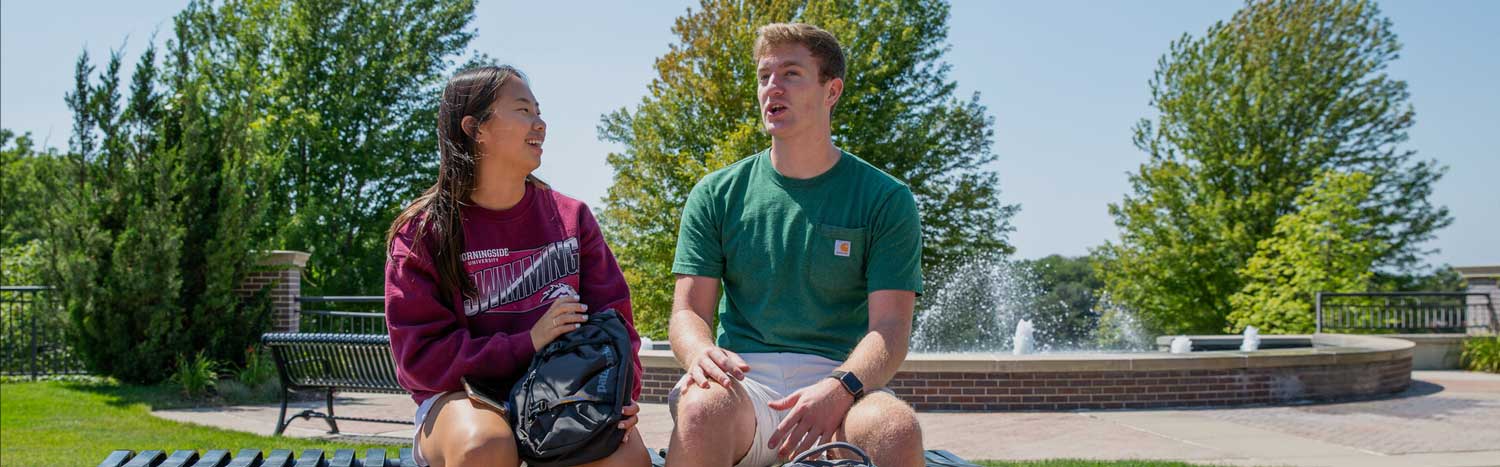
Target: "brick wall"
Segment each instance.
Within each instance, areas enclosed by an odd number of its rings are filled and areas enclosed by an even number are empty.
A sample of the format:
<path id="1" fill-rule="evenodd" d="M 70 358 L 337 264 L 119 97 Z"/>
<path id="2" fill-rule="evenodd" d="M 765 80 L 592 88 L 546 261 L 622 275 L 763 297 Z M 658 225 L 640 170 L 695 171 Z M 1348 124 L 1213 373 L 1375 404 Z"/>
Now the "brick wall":
<path id="1" fill-rule="evenodd" d="M 655 367 L 647 365 L 642 371 L 642 388 L 641 401 L 652 403 L 665 403 L 669 392 L 684 373 L 682 369 L 674 367 Z"/>
<path id="2" fill-rule="evenodd" d="M 1411 361 L 1408 351 L 1405 358 L 1333 365 L 1327 364 L 1278 367 L 1148 371 L 1014 372 L 925 372 L 903 371 L 888 385 L 899 397 L 920 411 L 1009 411 L 1224 406 L 1373 397 L 1404 391 L 1410 383 Z M 665 403 L 667 394 L 683 373 L 679 368 L 658 363 L 644 369 L 642 399 L 646 402 Z"/>
<path id="3" fill-rule="evenodd" d="M 1380 362 L 1349 365 L 1270 368 L 1120 372 L 990 373 L 899 373 L 890 386 L 901 398 L 920 410 L 988 411 L 1101 409 L 1213 406 L 1224 406 L 1376 396 L 1402 391 L 1409 385 L 1410 362 Z"/>
<path id="4" fill-rule="evenodd" d="M 235 292 L 243 296 L 248 296 L 268 287 L 274 310 L 272 316 L 272 332 L 297 332 L 300 320 L 300 306 L 296 299 L 300 296 L 300 280 L 302 272 L 310 255 L 306 253 L 293 251 L 270 251 L 258 263 L 256 270 L 252 271 L 243 282 L 236 287 Z"/>

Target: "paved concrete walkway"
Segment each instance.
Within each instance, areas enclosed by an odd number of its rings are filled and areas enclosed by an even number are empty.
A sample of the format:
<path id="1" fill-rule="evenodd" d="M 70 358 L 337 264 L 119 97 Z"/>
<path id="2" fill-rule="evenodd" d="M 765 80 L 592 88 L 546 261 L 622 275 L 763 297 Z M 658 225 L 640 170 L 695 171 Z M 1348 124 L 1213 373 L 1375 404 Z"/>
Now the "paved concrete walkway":
<path id="1" fill-rule="evenodd" d="M 1177 460 L 1203 464 L 1341 466 L 1500 466 L 1500 375 L 1450 371 L 1413 372 L 1413 386 L 1399 397 L 1348 403 L 1221 409 L 987 413 L 919 413 L 928 449 L 948 449 L 968 459 L 1026 460 L 1060 458 Z M 268 435 L 274 431 L 278 404 L 153 412 L 164 418 Z M 407 396 L 348 394 L 336 402 L 339 415 L 409 418 L 416 408 Z M 340 421 L 342 435 L 362 441 L 409 443 L 414 430 L 408 426 Z M 650 447 L 663 447 L 668 441 L 672 425 L 664 404 L 643 404 L 641 431 Z M 326 423 L 317 419 L 293 421 L 286 435 L 301 437 L 328 437 Z M 297 403 L 298 408 L 322 408 L 322 401 Z"/>

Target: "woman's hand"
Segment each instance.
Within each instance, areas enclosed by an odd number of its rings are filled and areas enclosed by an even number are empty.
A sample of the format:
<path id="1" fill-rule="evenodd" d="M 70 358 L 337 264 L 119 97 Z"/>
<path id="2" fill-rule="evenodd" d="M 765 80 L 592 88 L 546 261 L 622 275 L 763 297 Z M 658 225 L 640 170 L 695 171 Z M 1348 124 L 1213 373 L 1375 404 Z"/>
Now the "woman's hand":
<path id="1" fill-rule="evenodd" d="M 530 332 L 531 339 L 535 350 L 539 351 L 549 343 L 562 334 L 574 330 L 587 320 L 587 305 L 579 303 L 579 296 L 565 296 L 554 301 L 548 310 L 533 326 Z"/>
<path id="2" fill-rule="evenodd" d="M 640 407 L 636 402 L 632 401 L 622 409 L 622 414 L 626 417 L 617 425 L 619 429 L 626 431 L 622 439 L 622 445 L 630 439 L 630 430 L 637 425 L 639 420 L 638 415 Z"/>

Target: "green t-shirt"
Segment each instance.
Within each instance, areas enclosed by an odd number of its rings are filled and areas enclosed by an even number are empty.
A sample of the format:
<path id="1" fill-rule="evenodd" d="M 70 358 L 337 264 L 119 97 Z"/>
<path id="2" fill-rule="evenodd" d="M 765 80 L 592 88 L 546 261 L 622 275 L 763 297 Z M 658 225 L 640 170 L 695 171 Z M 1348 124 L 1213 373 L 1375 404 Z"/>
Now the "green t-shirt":
<path id="1" fill-rule="evenodd" d="M 911 190 L 902 182 L 846 151 L 831 169 L 813 179 L 788 179 L 773 168 L 768 149 L 706 176 L 692 190 L 683 211 L 673 273 L 721 278 L 724 292 L 718 308 L 717 345 L 738 353 L 777 352 L 812 354 L 843 362 L 868 330 L 868 293 L 879 290 L 904 290 L 922 293 L 920 219 Z"/>

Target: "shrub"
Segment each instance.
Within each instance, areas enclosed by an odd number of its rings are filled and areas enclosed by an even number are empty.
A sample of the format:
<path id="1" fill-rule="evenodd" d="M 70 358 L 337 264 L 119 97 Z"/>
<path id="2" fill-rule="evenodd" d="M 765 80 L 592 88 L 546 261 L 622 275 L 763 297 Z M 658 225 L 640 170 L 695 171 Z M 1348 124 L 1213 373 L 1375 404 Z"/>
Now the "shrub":
<path id="1" fill-rule="evenodd" d="M 249 388 L 256 388 L 273 379 L 275 372 L 274 362 L 268 352 L 255 346 L 251 346 L 246 349 L 244 366 L 235 374 L 238 382 Z"/>
<path id="2" fill-rule="evenodd" d="M 1500 336 L 1493 336 L 1489 337 L 1477 337 L 1464 340 L 1461 358 L 1461 366 L 1467 370 L 1494 373 L 1500 373 Z"/>
<path id="3" fill-rule="evenodd" d="M 208 357 L 201 351 L 190 359 L 185 356 L 179 356 L 176 371 L 169 379 L 172 384 L 177 385 L 185 396 L 192 398 L 198 397 L 215 388 L 217 384 L 219 363 Z"/>

